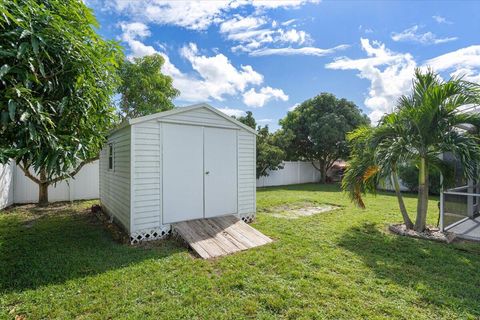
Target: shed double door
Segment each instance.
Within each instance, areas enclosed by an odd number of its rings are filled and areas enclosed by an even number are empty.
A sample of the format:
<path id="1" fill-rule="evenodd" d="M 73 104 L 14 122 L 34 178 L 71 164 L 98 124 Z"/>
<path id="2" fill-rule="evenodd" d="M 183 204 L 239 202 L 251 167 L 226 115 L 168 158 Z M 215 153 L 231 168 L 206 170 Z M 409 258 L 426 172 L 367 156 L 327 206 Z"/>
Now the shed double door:
<path id="1" fill-rule="evenodd" d="M 162 183 L 163 223 L 168 223 L 233 214 L 237 213 L 237 130 L 202 126 L 162 123 L 162 173 L 163 179 Z"/>

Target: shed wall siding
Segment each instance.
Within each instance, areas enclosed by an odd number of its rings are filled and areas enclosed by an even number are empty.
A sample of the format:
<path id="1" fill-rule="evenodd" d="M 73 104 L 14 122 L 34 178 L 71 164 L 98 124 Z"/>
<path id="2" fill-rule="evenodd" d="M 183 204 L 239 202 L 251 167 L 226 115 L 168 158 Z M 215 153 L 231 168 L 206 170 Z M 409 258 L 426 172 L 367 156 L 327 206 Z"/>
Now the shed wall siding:
<path id="1" fill-rule="evenodd" d="M 232 128 L 239 128 L 235 124 L 225 119 L 211 111 L 203 108 L 193 110 L 180 113 L 162 118 L 162 120 L 183 122 L 201 125 L 212 126 L 216 126 Z"/>
<path id="2" fill-rule="evenodd" d="M 238 210 L 239 216 L 252 216 L 255 212 L 255 192 L 256 188 L 255 169 L 255 145 L 256 139 L 254 134 L 238 127 L 237 125 L 206 109 L 195 109 L 170 116 L 138 123 L 132 125 L 132 153 L 133 157 L 132 174 L 132 223 L 131 234 L 165 227 L 162 220 L 162 162 L 161 131 L 162 121 L 209 126 L 217 126 L 238 129 Z"/>
<path id="3" fill-rule="evenodd" d="M 132 205 L 132 232 L 137 232 L 143 230 L 158 228 L 161 224 L 161 176 L 160 172 L 161 168 L 160 139 L 160 124 L 156 119 L 132 125 L 133 135 L 132 133 L 134 149 L 133 147 L 134 162 L 132 169 L 133 174 L 132 181 L 133 191 L 132 196 L 133 200 Z"/>
<path id="4" fill-rule="evenodd" d="M 99 165 L 100 181 L 99 189 L 101 202 L 108 214 L 112 215 L 124 226 L 127 231 L 130 231 L 130 177 L 131 143 L 130 139 L 132 127 L 128 126 L 113 133 L 108 139 L 107 143 L 100 153 Z M 114 170 L 109 170 L 108 165 L 108 144 L 113 143 L 114 153 Z"/>
<path id="5" fill-rule="evenodd" d="M 256 187 L 256 137 L 254 134 L 244 130 L 240 130 L 238 134 L 238 212 L 239 216 L 250 216 L 256 213 L 256 201 L 255 197 Z"/>

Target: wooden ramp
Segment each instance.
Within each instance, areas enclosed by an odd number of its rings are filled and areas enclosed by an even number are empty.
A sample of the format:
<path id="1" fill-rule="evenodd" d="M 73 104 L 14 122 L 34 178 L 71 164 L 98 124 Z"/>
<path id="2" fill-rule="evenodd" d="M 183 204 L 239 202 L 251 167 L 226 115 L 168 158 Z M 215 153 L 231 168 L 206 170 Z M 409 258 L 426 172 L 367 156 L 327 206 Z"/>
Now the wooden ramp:
<path id="1" fill-rule="evenodd" d="M 219 217 L 179 222 L 172 225 L 174 231 L 183 238 L 198 255 L 204 259 L 212 258 L 226 255 L 266 244 L 272 242 L 272 240 L 260 232 L 234 216 Z"/>

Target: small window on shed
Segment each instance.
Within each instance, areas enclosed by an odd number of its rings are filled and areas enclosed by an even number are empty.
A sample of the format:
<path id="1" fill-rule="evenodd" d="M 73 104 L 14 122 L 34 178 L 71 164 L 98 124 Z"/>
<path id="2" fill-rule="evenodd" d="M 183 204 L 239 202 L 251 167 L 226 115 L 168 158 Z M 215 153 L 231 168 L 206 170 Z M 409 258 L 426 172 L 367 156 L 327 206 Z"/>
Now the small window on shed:
<path id="1" fill-rule="evenodd" d="M 114 170 L 114 151 L 113 144 L 109 144 L 108 147 L 108 169 L 110 170 Z"/>

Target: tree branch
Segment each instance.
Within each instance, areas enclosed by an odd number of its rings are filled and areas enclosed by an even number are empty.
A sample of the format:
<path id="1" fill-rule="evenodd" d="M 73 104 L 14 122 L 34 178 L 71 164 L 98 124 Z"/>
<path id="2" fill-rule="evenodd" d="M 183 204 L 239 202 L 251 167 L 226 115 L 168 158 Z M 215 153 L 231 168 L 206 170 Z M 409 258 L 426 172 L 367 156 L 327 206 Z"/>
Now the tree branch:
<path id="1" fill-rule="evenodd" d="M 38 184 L 39 184 L 43 182 L 30 173 L 29 168 L 30 167 L 25 166 L 20 163 L 17 163 L 17 164 L 24 173 L 26 177 L 27 177 L 33 181 L 34 182 Z"/>
<path id="2" fill-rule="evenodd" d="M 99 159 L 98 155 L 97 157 L 96 157 L 89 159 L 86 160 L 80 163 L 80 164 L 76 169 L 71 172 L 67 174 L 65 174 L 55 178 L 48 181 L 49 184 L 54 184 L 58 182 L 67 178 L 75 176 L 81 169 L 83 166 L 89 163 Z"/>

